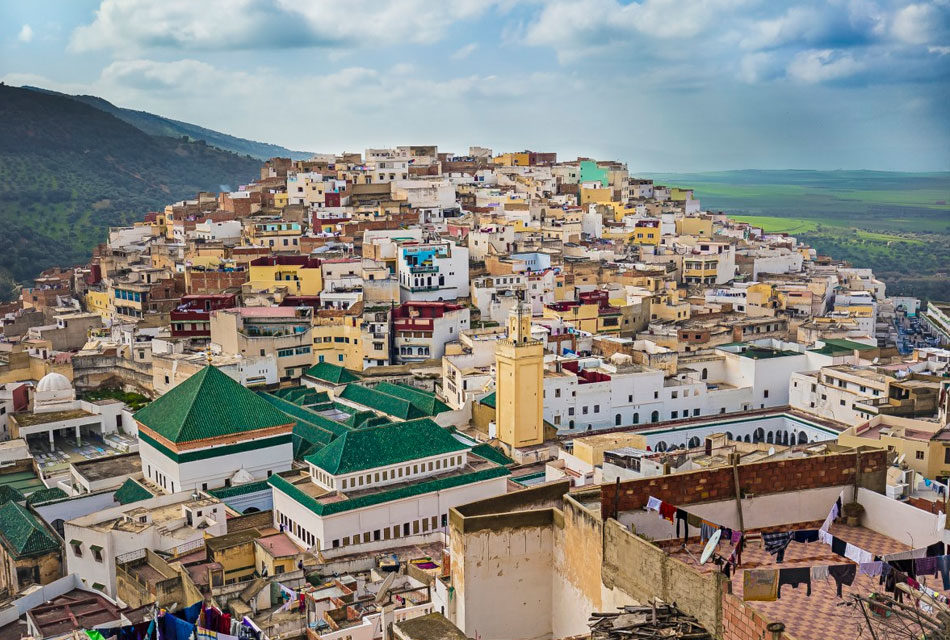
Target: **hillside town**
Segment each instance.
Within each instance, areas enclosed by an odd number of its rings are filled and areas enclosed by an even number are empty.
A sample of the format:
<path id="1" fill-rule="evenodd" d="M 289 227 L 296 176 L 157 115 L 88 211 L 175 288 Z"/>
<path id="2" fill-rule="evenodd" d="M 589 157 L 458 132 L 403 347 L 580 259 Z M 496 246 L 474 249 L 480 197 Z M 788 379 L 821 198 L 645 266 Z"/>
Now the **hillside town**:
<path id="1" fill-rule="evenodd" d="M 907 637 L 950 638 L 950 527 L 950 304 L 890 295 L 871 269 L 823 255 L 788 233 L 772 233 L 704 207 L 692 189 L 633 176 L 622 162 L 472 147 L 462 154 L 423 145 L 265 161 L 258 178 L 234 191 L 203 192 L 110 231 L 86 265 L 45 270 L 0 312 L 0 640 L 80 638 L 203 640 L 540 640 L 578 637 L 808 640 Z"/>

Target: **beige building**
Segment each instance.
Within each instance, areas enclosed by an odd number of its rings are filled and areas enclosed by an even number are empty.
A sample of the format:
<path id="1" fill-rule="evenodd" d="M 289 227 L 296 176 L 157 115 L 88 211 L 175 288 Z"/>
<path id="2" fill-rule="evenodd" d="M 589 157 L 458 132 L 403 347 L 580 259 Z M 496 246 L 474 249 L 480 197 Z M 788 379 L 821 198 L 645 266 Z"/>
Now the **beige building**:
<path id="1" fill-rule="evenodd" d="M 213 351 L 228 355 L 241 355 L 247 357 L 272 357 L 276 359 L 278 378 L 283 381 L 299 378 L 313 363 L 313 343 L 311 321 L 313 309 L 309 307 L 242 307 L 217 311 L 211 314 L 211 339 Z"/>

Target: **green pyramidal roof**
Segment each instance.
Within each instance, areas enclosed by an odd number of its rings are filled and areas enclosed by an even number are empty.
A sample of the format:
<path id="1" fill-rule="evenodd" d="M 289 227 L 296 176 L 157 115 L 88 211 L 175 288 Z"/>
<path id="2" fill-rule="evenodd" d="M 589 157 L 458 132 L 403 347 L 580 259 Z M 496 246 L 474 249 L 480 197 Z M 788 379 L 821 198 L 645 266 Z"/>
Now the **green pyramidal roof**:
<path id="1" fill-rule="evenodd" d="M 60 549 L 58 542 L 48 530 L 27 510 L 15 502 L 8 502 L 0 507 L 0 536 L 3 544 L 14 557 L 36 556 Z"/>
<path id="2" fill-rule="evenodd" d="M 348 432 L 340 436 L 314 454 L 306 457 L 306 461 L 333 475 L 338 475 L 400 463 L 455 451 L 463 451 L 469 448 L 429 418 L 415 420 Z"/>
<path id="3" fill-rule="evenodd" d="M 123 505 L 147 499 L 154 497 L 153 493 L 132 478 L 128 478 L 113 495 L 114 500 Z"/>
<path id="4" fill-rule="evenodd" d="M 326 362 L 321 362 L 310 367 L 305 373 L 305 375 L 334 384 L 344 384 L 360 380 L 360 376 L 349 370 L 341 366 Z"/>
<path id="5" fill-rule="evenodd" d="M 180 443 L 252 431 L 292 423 L 291 419 L 264 400 L 213 366 L 208 366 L 139 411 L 134 416 L 137 421 L 174 443 Z"/>

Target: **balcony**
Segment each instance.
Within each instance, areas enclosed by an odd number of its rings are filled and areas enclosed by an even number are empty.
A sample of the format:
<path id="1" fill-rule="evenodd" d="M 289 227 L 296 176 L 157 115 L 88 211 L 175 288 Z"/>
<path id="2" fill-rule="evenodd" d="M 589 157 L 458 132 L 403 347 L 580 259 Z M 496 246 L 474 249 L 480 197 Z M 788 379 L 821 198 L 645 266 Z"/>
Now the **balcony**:
<path id="1" fill-rule="evenodd" d="M 438 272 L 439 268 L 433 265 L 410 265 L 409 269 L 411 273 L 434 273 Z"/>

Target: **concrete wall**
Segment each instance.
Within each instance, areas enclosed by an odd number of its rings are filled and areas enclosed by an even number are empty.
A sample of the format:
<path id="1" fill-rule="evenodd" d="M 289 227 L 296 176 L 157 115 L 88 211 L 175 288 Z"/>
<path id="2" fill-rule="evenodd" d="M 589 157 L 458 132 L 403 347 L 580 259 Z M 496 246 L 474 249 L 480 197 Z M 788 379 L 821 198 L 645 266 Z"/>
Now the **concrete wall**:
<path id="1" fill-rule="evenodd" d="M 631 532 L 618 522 L 611 519 L 604 524 L 604 558 L 602 576 L 605 587 L 619 591 L 640 602 L 646 602 L 657 596 L 667 602 L 675 602 L 685 612 L 696 617 L 700 624 L 717 634 L 722 627 L 720 597 L 725 579 L 719 572 L 702 574 L 679 560 L 669 557 L 663 550 Z"/>
<path id="2" fill-rule="evenodd" d="M 943 531 L 936 528 L 937 516 L 906 503 L 896 501 L 885 496 L 862 488 L 858 494 L 858 502 L 866 508 L 861 525 L 914 548 L 926 546 L 943 539 Z M 845 493 L 845 502 L 851 502 L 851 491 Z"/>

